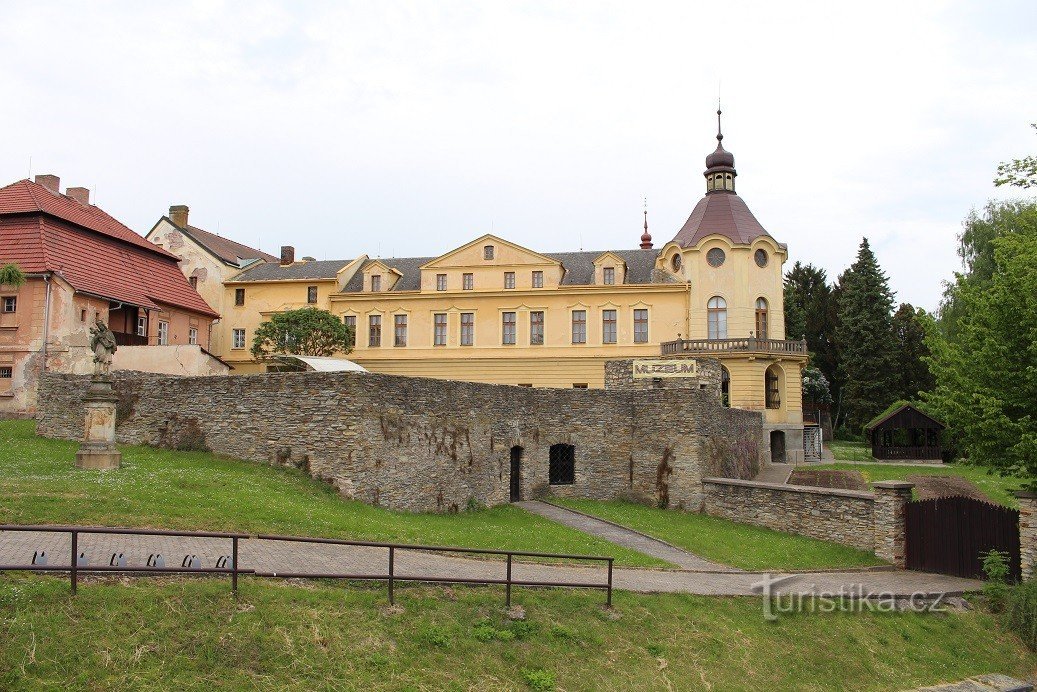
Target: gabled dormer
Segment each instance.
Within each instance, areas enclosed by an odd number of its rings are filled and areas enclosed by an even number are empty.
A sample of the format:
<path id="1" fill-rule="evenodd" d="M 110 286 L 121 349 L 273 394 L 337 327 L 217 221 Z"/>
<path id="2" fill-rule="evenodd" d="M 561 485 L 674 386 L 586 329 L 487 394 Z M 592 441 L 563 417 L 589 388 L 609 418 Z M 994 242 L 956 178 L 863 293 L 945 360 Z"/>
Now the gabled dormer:
<path id="1" fill-rule="evenodd" d="M 377 259 L 369 262 L 363 271 L 363 286 L 362 291 L 366 293 L 371 292 L 377 293 L 391 290 L 398 280 L 402 277 L 402 273 Z"/>
<path id="2" fill-rule="evenodd" d="M 621 285 L 625 283 L 627 267 L 626 263 L 620 256 L 613 252 L 608 251 L 595 258 L 594 263 L 594 284 L 599 286 L 616 285 Z"/>
<path id="3" fill-rule="evenodd" d="M 560 261 L 516 244 L 491 234 L 487 234 L 425 263 L 421 268 L 421 291 L 446 291 L 521 290 L 537 288 L 556 287 L 561 281 L 564 271 Z"/>

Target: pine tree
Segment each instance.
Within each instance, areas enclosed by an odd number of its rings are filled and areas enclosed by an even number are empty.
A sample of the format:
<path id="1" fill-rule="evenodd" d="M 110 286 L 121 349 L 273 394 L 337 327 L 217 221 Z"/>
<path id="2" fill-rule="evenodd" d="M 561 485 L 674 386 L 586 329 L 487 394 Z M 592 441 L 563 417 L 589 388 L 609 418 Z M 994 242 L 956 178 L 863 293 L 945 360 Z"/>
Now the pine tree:
<path id="1" fill-rule="evenodd" d="M 840 371 L 845 381 L 842 398 L 846 425 L 854 432 L 861 432 L 866 423 L 896 399 L 898 382 L 896 344 L 893 334 L 891 314 L 894 301 L 886 276 L 879 266 L 866 238 L 861 243 L 855 263 L 839 277 L 840 294 L 835 339 L 841 352 Z"/>
<path id="2" fill-rule="evenodd" d="M 930 318 L 924 310 L 915 308 L 909 304 L 905 303 L 900 305 L 892 319 L 893 333 L 898 364 L 897 369 L 899 379 L 897 400 L 917 400 L 919 393 L 932 390 L 935 385 L 935 379 L 926 360 L 932 355 L 925 342 L 926 330 L 924 322 Z"/>

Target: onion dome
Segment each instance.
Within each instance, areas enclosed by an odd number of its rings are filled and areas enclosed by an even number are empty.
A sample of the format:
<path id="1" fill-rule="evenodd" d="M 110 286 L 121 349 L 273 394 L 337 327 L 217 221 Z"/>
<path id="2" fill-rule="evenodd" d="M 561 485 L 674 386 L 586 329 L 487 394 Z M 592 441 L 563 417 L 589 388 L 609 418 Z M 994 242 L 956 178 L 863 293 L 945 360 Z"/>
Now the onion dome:
<path id="1" fill-rule="evenodd" d="M 644 231 L 640 238 L 640 249 L 653 249 L 653 244 L 652 237 L 648 230 L 647 213 L 647 208 L 644 211 Z"/>

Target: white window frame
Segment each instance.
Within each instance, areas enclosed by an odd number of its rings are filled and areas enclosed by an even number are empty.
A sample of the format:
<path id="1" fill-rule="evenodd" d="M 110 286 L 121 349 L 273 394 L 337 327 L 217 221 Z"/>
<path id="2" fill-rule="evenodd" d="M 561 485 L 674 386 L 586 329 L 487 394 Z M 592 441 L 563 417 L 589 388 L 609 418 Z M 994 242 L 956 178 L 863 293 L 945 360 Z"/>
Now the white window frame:
<path id="1" fill-rule="evenodd" d="M 158 345 L 168 345 L 169 341 L 169 322 L 161 319 L 158 324 Z"/>
<path id="2" fill-rule="evenodd" d="M 244 349 L 246 342 L 246 330 L 243 328 L 234 328 L 232 331 L 232 349 Z"/>
<path id="3" fill-rule="evenodd" d="M 189 339 L 188 343 L 192 345 L 198 345 L 198 329 L 194 327 L 189 327 Z"/>

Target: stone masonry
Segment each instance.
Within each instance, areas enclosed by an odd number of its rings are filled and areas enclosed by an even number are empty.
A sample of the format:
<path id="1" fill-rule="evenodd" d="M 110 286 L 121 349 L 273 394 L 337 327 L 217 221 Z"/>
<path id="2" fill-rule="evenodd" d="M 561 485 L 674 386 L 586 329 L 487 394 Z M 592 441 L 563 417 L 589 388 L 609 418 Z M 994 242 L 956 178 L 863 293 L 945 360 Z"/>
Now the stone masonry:
<path id="1" fill-rule="evenodd" d="M 1037 577 L 1037 493 L 1025 491 L 1016 493 L 1020 511 L 1019 522 L 1021 570 L 1022 578 L 1028 580 Z"/>
<path id="2" fill-rule="evenodd" d="M 342 496 L 392 508 L 419 511 L 457 511 L 473 501 L 490 505 L 508 502 L 511 449 L 521 447 L 521 493 L 524 500 L 545 492 L 602 499 L 631 494 L 646 497 L 660 505 L 697 509 L 701 503 L 703 468 L 709 468 L 709 450 L 740 444 L 762 427 L 761 414 L 724 408 L 713 388 L 685 390 L 578 390 L 530 388 L 363 373 L 285 373 L 222 377 L 175 377 L 137 373 L 115 373 L 118 442 L 184 449 L 203 449 L 243 459 L 296 466 L 335 486 Z M 41 382 L 38 430 L 42 435 L 78 440 L 82 429 L 84 395 L 89 378 L 48 373 Z M 575 446 L 575 476 L 573 485 L 548 485 L 549 449 L 555 443 Z M 719 364 L 703 360 L 701 369 L 719 380 Z"/>

